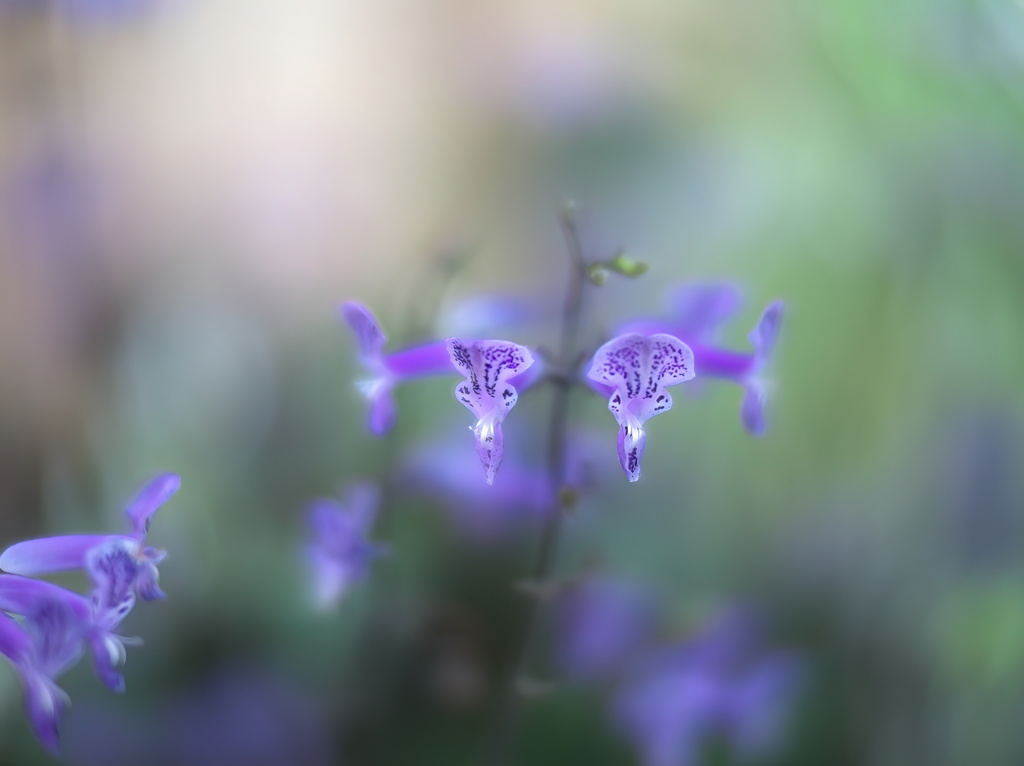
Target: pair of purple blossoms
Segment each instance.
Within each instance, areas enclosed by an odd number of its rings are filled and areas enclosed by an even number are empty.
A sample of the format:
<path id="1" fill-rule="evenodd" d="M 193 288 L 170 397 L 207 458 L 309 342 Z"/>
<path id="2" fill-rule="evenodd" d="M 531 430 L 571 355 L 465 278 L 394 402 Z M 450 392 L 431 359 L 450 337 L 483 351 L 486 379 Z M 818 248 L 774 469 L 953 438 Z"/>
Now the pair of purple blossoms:
<path id="1" fill-rule="evenodd" d="M 754 351 L 746 353 L 719 349 L 716 341 L 723 325 L 741 310 L 740 290 L 726 283 L 684 287 L 672 295 L 670 317 L 634 319 L 617 328 L 617 335 L 599 348 L 590 361 L 584 382 L 609 400 L 607 405 L 619 424 L 618 458 L 631 483 L 640 478 L 640 463 L 646 440 L 644 425 L 648 419 L 671 409 L 674 401 L 666 388 L 695 378 L 698 367 L 702 376 L 732 380 L 744 388 L 740 417 L 747 431 L 758 436 L 764 432 L 767 386 L 762 374 L 770 358 L 781 324 L 783 302 L 769 304 L 748 336 Z M 477 449 L 488 483 L 492 483 L 504 455 L 502 424 L 521 392 L 541 379 L 542 367 L 527 347 L 505 340 L 465 340 L 453 338 L 389 354 L 383 353 L 386 337 L 373 314 L 363 305 L 349 301 L 341 312 L 358 339 L 361 360 L 374 377 L 359 384 L 370 405 L 369 428 L 376 436 L 386 433 L 395 423 L 394 387 L 405 380 L 456 371 L 465 377 L 455 388 L 455 397 L 478 418 L 473 430 Z"/>
<path id="2" fill-rule="evenodd" d="M 57 751 L 59 720 L 70 703 L 66 694 L 56 683 L 57 678 L 77 662 L 88 646 L 99 678 L 111 691 L 122 692 L 125 685 L 119 666 L 126 660 L 125 644 L 141 643 L 139 639 L 123 637 L 114 632 L 135 606 L 137 596 L 147 601 L 166 597 L 159 587 L 157 566 L 167 553 L 144 544 L 153 513 L 179 489 L 180 477 L 167 473 L 152 480 L 125 510 L 131 525 L 131 534 L 63 536 L 31 540 L 15 544 L 0 554 L 0 567 L 8 574 L 0 574 L 0 653 L 13 665 L 24 690 L 26 710 L 38 739 L 52 752 Z M 89 598 L 42 580 L 35 580 L 33 576 L 83 568 L 88 573 L 93 587 Z"/>

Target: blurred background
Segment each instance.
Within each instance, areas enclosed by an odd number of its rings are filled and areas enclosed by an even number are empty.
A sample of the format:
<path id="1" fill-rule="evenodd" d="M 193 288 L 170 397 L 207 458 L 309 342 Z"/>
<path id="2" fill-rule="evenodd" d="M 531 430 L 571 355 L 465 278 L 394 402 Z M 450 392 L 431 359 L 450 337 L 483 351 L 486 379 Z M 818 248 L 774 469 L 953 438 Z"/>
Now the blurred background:
<path id="1" fill-rule="evenodd" d="M 41 535 L 122 531 L 124 503 L 155 473 L 181 473 L 182 489 L 155 518 L 149 542 L 170 551 L 161 573 L 167 601 L 139 605 L 122 628 L 146 641 L 128 652 L 126 695 L 110 695 L 84 661 L 60 680 L 75 702 L 61 734 L 67 764 L 472 764 L 485 751 L 526 600 L 510 586 L 531 568 L 539 527 L 529 502 L 488 497 L 450 378 L 400 388 L 398 430 L 383 440 L 367 435 L 354 339 L 337 318 L 339 302 L 355 298 L 374 308 L 392 347 L 462 331 L 552 348 L 568 267 L 555 216 L 566 197 L 578 200 L 585 251 L 602 259 L 621 247 L 651 265 L 648 275 L 589 290 L 584 341 L 593 350 L 617 321 L 657 310 L 671 284 L 722 279 L 742 285 L 749 302 L 724 339 L 739 351 L 764 304 L 784 298 L 788 311 L 774 364 L 769 434 L 756 440 L 741 429 L 737 386 L 710 383 L 649 424 L 643 480 L 630 486 L 616 464 L 615 425 L 603 401 L 581 390 L 574 400 L 572 440 L 591 476 L 565 528 L 556 571 L 569 579 L 587 571 L 633 583 L 659 602 L 658 647 L 681 641 L 733 604 L 756 609 L 766 625 L 765 646 L 800 657 L 802 679 L 770 748 L 751 754 L 711 740 L 694 764 L 1018 764 L 1024 762 L 1024 256 L 1024 5 L 1016 0 L 700 0 L 620 3 L 301 0 L 0 0 L 0 547 Z M 613 725 L 614 688 L 572 681 L 540 643 L 536 666 L 555 691 L 527 701 L 511 747 L 522 764 L 640 764 L 636 744 Z M 304 559 L 307 502 L 365 478 L 388 484 L 375 537 L 392 550 L 331 614 L 313 611 Z M 549 390 L 526 393 L 505 426 L 510 452 L 493 490 L 541 464 Z M 0 763 L 51 763 L 31 736 L 15 674 L 0 666 Z M 473 488 L 428 487 L 456 465 Z M 500 310 L 509 295 L 530 301 L 529 318 Z"/>

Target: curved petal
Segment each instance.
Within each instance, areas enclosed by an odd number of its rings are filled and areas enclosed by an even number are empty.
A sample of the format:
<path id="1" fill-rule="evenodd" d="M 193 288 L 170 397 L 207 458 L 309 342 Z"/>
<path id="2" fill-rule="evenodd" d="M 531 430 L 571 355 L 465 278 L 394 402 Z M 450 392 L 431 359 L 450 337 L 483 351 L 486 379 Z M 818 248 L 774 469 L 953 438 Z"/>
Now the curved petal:
<path id="1" fill-rule="evenodd" d="M 136 538 L 141 539 L 145 537 L 149 529 L 151 518 L 155 511 L 180 489 L 181 480 L 179 475 L 167 473 L 156 477 L 143 488 L 125 511 L 131 521 Z"/>
<path id="2" fill-rule="evenodd" d="M 485 471 L 487 485 L 493 484 L 497 472 L 502 462 L 504 453 L 503 431 L 501 425 L 502 418 L 485 418 L 479 420 L 473 429 L 476 445 L 477 454 Z M 510 406 L 515 405 L 513 400 Z"/>
<path id="3" fill-rule="evenodd" d="M 30 616 L 38 609 L 40 604 L 54 600 L 60 601 L 70 608 L 78 620 L 86 622 L 91 618 L 91 608 L 87 599 L 80 595 L 52 583 L 20 576 L 7 574 L 0 576 L 0 609 L 24 616 Z"/>
<path id="4" fill-rule="evenodd" d="M 756 356 L 761 364 L 767 362 L 770 357 L 776 343 L 781 326 L 784 310 L 784 303 L 776 300 L 765 309 L 754 328 L 748 335 L 748 339 L 754 347 Z"/>
<path id="5" fill-rule="evenodd" d="M 26 710 L 33 729 L 40 743 L 53 755 L 57 755 L 59 748 L 59 727 L 61 719 L 70 705 L 70 697 L 50 678 L 27 667 L 22 672 Z"/>
<path id="6" fill-rule="evenodd" d="M 369 403 L 368 424 L 369 430 L 376 436 L 381 436 L 393 429 L 396 419 L 396 408 L 393 395 L 391 379 L 386 378 L 380 378 L 361 386 Z"/>
<path id="7" fill-rule="evenodd" d="M 669 408 L 672 403 L 658 400 L 666 387 L 687 381 L 694 377 L 693 351 L 687 345 L 672 335 L 661 333 L 648 336 L 633 334 L 619 336 L 602 345 L 594 355 L 588 374 L 589 378 L 603 385 L 616 388 L 608 407 L 622 424 L 621 415 L 628 406 L 633 413 L 646 419 Z M 633 400 L 641 403 L 632 406 Z"/>
<path id="8" fill-rule="evenodd" d="M 115 627 L 130 613 L 135 603 L 135 588 L 140 569 L 140 563 L 137 557 L 137 543 L 133 540 L 119 540 L 113 539 L 89 552 L 87 559 L 87 567 L 94 585 L 92 596 L 96 623 L 109 628 Z"/>
<path id="9" fill-rule="evenodd" d="M 16 664 L 24 661 L 32 651 L 31 640 L 23 627 L 12 618 L 0 613 L 0 653 Z"/>
<path id="10" fill-rule="evenodd" d="M 89 641 L 95 670 L 102 683 L 110 690 L 119 693 L 125 691 L 125 683 L 123 675 L 118 668 L 126 661 L 126 653 L 124 645 L 118 637 L 110 633 L 102 631 L 94 631 Z"/>
<path id="11" fill-rule="evenodd" d="M 25 541 L 9 547 L 0 557 L 0 569 L 13 574 L 31 576 L 85 567 L 86 554 L 92 549 L 112 538 L 108 535 L 83 535 L 81 536 L 59 536 Z"/>
<path id="12" fill-rule="evenodd" d="M 507 341 L 493 340 L 466 342 L 451 337 L 445 341 L 453 364 L 466 378 L 455 387 L 455 397 L 479 418 L 473 428 L 477 453 L 484 468 L 487 483 L 492 484 L 503 458 L 504 448 L 501 424 L 518 400 L 518 392 L 510 379 L 525 372 L 534 362 L 532 355 L 526 347 Z"/>
<path id="13" fill-rule="evenodd" d="M 532 355 L 526 347 L 508 341 L 492 340 L 465 342 L 455 338 L 449 338 L 445 341 L 452 365 L 467 379 L 456 388 L 456 396 L 466 407 L 479 417 L 510 410 L 517 400 L 517 391 L 509 381 L 513 377 L 526 371 L 534 362 Z"/>
<path id="14" fill-rule="evenodd" d="M 617 447 L 620 464 L 631 483 L 639 480 L 641 471 L 640 462 L 645 447 L 646 437 L 645 431 L 640 423 L 634 420 L 629 421 L 620 426 Z"/>
<path id="15" fill-rule="evenodd" d="M 355 335 L 360 348 L 360 354 L 365 361 L 379 359 L 381 352 L 386 341 L 386 337 L 375 317 L 369 309 L 357 302 L 345 302 L 341 308 L 341 313 Z"/>
<path id="16" fill-rule="evenodd" d="M 165 599 L 166 595 L 159 586 L 159 571 L 155 563 L 148 561 L 140 561 L 135 583 L 135 592 L 145 601 L 152 601 Z"/>
<path id="17" fill-rule="evenodd" d="M 765 414 L 767 399 L 767 388 L 762 381 L 755 377 L 744 382 L 744 392 L 741 407 L 741 420 L 745 429 L 751 434 L 757 436 L 762 436 L 766 430 L 766 419 Z"/>

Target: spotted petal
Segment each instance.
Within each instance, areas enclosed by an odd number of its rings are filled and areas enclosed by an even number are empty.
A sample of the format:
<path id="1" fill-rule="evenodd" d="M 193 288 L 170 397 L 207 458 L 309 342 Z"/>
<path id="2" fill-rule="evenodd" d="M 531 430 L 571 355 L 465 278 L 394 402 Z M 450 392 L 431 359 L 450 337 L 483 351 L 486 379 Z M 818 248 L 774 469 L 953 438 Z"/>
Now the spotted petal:
<path id="1" fill-rule="evenodd" d="M 640 462 L 646 440 L 643 424 L 650 418 L 672 408 L 673 401 L 666 387 L 692 379 L 694 375 L 693 353 L 687 345 L 672 335 L 660 333 L 648 336 L 637 334 L 622 335 L 607 342 L 595 353 L 588 375 L 609 397 L 609 408 L 619 424 L 618 453 L 621 466 L 631 481 L 639 480 Z"/>
<path id="2" fill-rule="evenodd" d="M 86 564 L 94 585 L 92 598 L 96 621 L 110 628 L 116 627 L 133 609 L 136 598 L 136 584 L 143 564 L 138 557 L 138 545 L 136 541 L 112 538 L 100 546 L 91 550 L 88 555 Z"/>
<path id="3" fill-rule="evenodd" d="M 501 424 L 518 399 L 518 392 L 511 379 L 527 370 L 535 361 L 526 347 L 508 341 L 490 340 L 465 342 L 455 338 L 448 338 L 446 344 L 452 364 L 465 378 L 455 389 L 456 398 L 479 418 L 473 429 L 479 457 L 484 468 L 488 485 L 492 483 L 503 458 L 503 436 Z"/>
<path id="4" fill-rule="evenodd" d="M 143 539 L 148 532 L 152 516 L 158 508 L 177 492 L 180 487 L 181 481 L 178 475 L 168 473 L 157 476 L 144 487 L 128 507 L 126 512 L 133 525 L 134 532 L 137 539 Z"/>

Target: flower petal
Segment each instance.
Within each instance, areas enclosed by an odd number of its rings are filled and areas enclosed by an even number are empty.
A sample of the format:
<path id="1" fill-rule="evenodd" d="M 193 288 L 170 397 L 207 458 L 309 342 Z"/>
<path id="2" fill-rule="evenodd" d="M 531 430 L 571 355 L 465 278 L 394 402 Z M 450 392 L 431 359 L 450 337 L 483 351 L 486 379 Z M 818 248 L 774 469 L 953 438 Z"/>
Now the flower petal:
<path id="1" fill-rule="evenodd" d="M 517 400 L 517 390 L 508 380 L 526 371 L 534 362 L 532 355 L 526 347 L 508 341 L 490 340 L 464 342 L 456 338 L 449 338 L 445 341 L 452 365 L 467 379 L 456 388 L 456 397 L 478 417 L 511 410 Z"/>
<path id="2" fill-rule="evenodd" d="M 418 346 L 411 348 L 382 357 L 383 366 L 396 379 L 451 373 L 451 364 L 445 342 L 436 342 L 430 344 Z"/>
<path id="3" fill-rule="evenodd" d="M 760 364 L 766 363 L 769 359 L 774 348 L 781 326 L 784 310 L 784 303 L 776 300 L 765 309 L 754 328 L 747 337 L 753 346 Z"/>
<path id="4" fill-rule="evenodd" d="M 587 377 L 610 392 L 608 407 L 620 425 L 617 448 L 620 464 L 632 483 L 640 478 L 640 463 L 646 440 L 643 424 L 650 418 L 671 409 L 673 401 L 665 387 L 687 381 L 694 377 L 693 353 L 687 345 L 672 335 L 660 333 L 652 335 L 628 334 L 612 339 L 599 348 L 593 358 Z"/>
<path id="5" fill-rule="evenodd" d="M 638 334 L 623 335 L 609 341 L 599 348 L 593 358 L 587 377 L 599 383 L 616 389 L 609 400 L 609 408 L 623 426 L 626 410 L 642 421 L 671 408 L 672 402 L 664 388 L 692 379 L 694 375 L 693 353 L 687 345 L 672 335 L 660 333 L 645 337 Z"/>
<path id="6" fill-rule="evenodd" d="M 133 540 L 110 539 L 102 545 L 90 551 L 87 558 L 87 567 L 94 585 L 92 597 L 96 623 L 111 629 L 119 624 L 130 612 L 134 606 L 136 597 L 135 592 L 136 583 L 140 570 L 140 563 L 137 557 L 137 543 Z"/>
<path id="7" fill-rule="evenodd" d="M 51 678 L 30 668 L 23 668 L 22 674 L 25 696 L 26 711 L 36 736 L 45 749 L 55 756 L 58 754 L 60 721 L 66 711 L 70 706 L 70 698 Z"/>
<path id="8" fill-rule="evenodd" d="M 136 539 L 143 539 L 148 532 L 152 516 L 156 510 L 178 491 L 181 483 L 180 476 L 170 473 L 166 473 L 156 477 L 143 488 L 125 511 L 132 523 Z"/>
<path id="9" fill-rule="evenodd" d="M 0 568 L 9 573 L 30 576 L 50 573 L 84 567 L 87 552 L 110 539 L 108 535 L 84 535 L 82 536 L 61 536 L 25 541 L 9 547 L 0 557 Z"/>
<path id="10" fill-rule="evenodd" d="M 766 430 L 766 421 L 765 414 L 767 399 L 767 387 L 759 378 L 751 377 L 743 383 L 744 391 L 741 407 L 741 420 L 745 429 L 754 436 L 762 436 Z"/>
<path id="11" fill-rule="evenodd" d="M 473 429 L 477 453 L 485 472 L 486 481 L 488 485 L 493 484 L 497 472 L 503 460 L 504 450 L 503 432 L 500 419 L 489 417 L 479 419 Z"/>
<path id="12" fill-rule="evenodd" d="M 91 636 L 89 641 L 95 670 L 102 683 L 110 690 L 119 693 L 125 691 L 125 683 L 123 675 L 118 668 L 126 661 L 126 653 L 124 645 L 118 637 L 109 632 L 95 631 Z"/>
<path id="13" fill-rule="evenodd" d="M 166 599 L 166 594 L 159 588 L 159 571 L 155 563 L 148 561 L 140 561 L 135 583 L 135 592 L 145 601 L 152 601 Z"/>
<path id="14" fill-rule="evenodd" d="M 0 613 L 0 653 L 14 663 L 22 663 L 32 650 L 31 640 L 22 626 L 11 617 Z"/>
<path id="15" fill-rule="evenodd" d="M 31 616 L 38 609 L 39 605 L 49 600 L 60 600 L 71 609 L 77 619 L 84 623 L 91 619 L 91 608 L 87 599 L 80 595 L 52 583 L 20 576 L 7 574 L 0 576 L 0 610 L 6 611 L 25 616 Z"/>
<path id="16" fill-rule="evenodd" d="M 634 419 L 620 426 L 617 448 L 620 465 L 631 483 L 639 480 L 641 471 L 640 463 L 645 447 L 646 435 L 642 425 Z"/>
<path id="17" fill-rule="evenodd" d="M 341 308 L 341 313 L 355 335 L 360 347 L 360 354 L 364 361 L 380 359 L 381 352 L 386 341 L 386 337 L 376 319 L 370 310 L 358 302 L 345 302 Z"/>
<path id="18" fill-rule="evenodd" d="M 510 379 L 525 372 L 533 363 L 533 357 L 526 347 L 507 341 L 493 340 L 464 342 L 455 338 L 448 338 L 446 344 L 452 363 L 466 378 L 456 386 L 455 397 L 479 418 L 473 429 L 477 452 L 485 471 L 487 483 L 492 484 L 504 454 L 503 435 L 501 423 L 518 400 L 518 393 Z"/>

